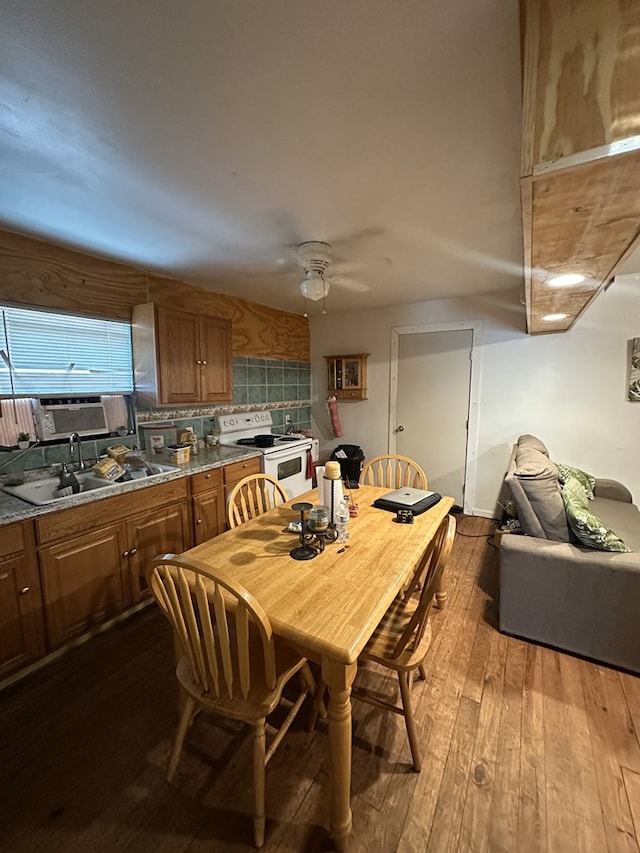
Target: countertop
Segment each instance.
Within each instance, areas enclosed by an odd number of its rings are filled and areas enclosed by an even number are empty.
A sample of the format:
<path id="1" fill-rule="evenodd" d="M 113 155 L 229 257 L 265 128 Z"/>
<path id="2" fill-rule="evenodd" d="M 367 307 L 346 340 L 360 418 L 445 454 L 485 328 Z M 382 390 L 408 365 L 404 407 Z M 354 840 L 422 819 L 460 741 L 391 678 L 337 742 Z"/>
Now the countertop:
<path id="1" fill-rule="evenodd" d="M 109 488 L 94 490 L 60 499 L 54 503 L 44 506 L 33 505 L 0 490 L 0 525 L 21 521 L 75 506 L 105 499 L 127 492 L 145 488 L 172 480 L 190 476 L 194 474 L 242 460 L 262 456 L 261 452 L 251 448 L 216 447 L 203 449 L 200 453 L 192 457 L 190 462 L 179 466 L 178 470 L 156 475 L 151 478 L 139 479 L 116 485 Z M 164 455 L 149 456 L 149 461 L 172 464 Z"/>

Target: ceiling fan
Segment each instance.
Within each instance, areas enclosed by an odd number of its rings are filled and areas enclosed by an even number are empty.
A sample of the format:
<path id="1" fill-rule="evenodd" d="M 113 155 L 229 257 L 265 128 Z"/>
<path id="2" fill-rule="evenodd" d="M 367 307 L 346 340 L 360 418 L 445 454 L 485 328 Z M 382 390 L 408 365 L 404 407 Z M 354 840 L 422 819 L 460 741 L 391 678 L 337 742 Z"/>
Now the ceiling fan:
<path id="1" fill-rule="evenodd" d="M 316 301 L 323 301 L 322 313 L 326 315 L 326 298 L 331 286 L 335 285 L 364 292 L 369 288 L 365 285 L 354 281 L 348 276 L 349 267 L 353 268 L 353 264 L 346 265 L 342 262 L 337 263 L 332 253 L 332 247 L 329 243 L 322 241 L 305 241 L 297 245 L 296 250 L 297 261 L 305 276 L 299 286 L 301 292 L 305 300 Z"/>
<path id="2" fill-rule="evenodd" d="M 326 298 L 330 285 L 325 279 L 325 272 L 331 263 L 330 244 L 320 241 L 306 241 L 297 246 L 297 259 L 305 274 L 305 278 L 300 284 L 300 289 L 305 300 L 318 301 L 323 299 L 323 308 L 322 313 L 326 315 Z"/>

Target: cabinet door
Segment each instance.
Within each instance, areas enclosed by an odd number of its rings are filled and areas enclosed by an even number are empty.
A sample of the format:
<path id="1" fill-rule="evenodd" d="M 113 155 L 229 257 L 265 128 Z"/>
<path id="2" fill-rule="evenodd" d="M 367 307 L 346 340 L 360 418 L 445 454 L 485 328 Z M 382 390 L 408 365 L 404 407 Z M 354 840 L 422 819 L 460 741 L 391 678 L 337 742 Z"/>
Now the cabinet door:
<path id="1" fill-rule="evenodd" d="M 150 594 L 144 576 L 146 567 L 153 558 L 164 553 L 181 553 L 191 547 L 191 538 L 189 530 L 189 514 L 185 504 L 177 504 L 167 508 L 142 515 L 128 522 L 125 527 L 125 559 L 128 565 L 131 581 L 132 599 L 135 603 Z"/>
<path id="2" fill-rule="evenodd" d="M 202 375 L 201 402 L 210 403 L 232 401 L 233 393 L 231 322 L 223 319 L 203 316 L 200 320 L 200 358 L 202 362 Z"/>
<path id="3" fill-rule="evenodd" d="M 197 495 L 193 499 L 194 532 L 196 545 L 214 537 L 225 531 L 226 527 L 224 490 L 220 488 Z"/>
<path id="4" fill-rule="evenodd" d="M 362 377 L 361 373 L 362 363 L 360 358 L 345 358 L 343 361 L 343 388 L 346 390 L 358 390 L 362 389 Z"/>
<path id="5" fill-rule="evenodd" d="M 201 375 L 203 368 L 198 350 L 199 328 L 199 316 L 189 313 L 157 306 L 157 351 L 160 391 L 160 402 L 165 405 L 188 403 L 196 403 L 201 401 Z"/>
<path id="6" fill-rule="evenodd" d="M 5 676 L 43 655 L 45 650 L 41 592 L 38 575 L 24 556 L 18 556 L 0 563 L 0 678 Z"/>
<path id="7" fill-rule="evenodd" d="M 40 562 L 49 650 L 54 649 L 69 639 L 85 631 L 127 607 L 130 602 L 129 582 L 121 555 L 122 545 L 118 527 L 114 526 L 56 545 L 45 548 L 40 553 Z"/>

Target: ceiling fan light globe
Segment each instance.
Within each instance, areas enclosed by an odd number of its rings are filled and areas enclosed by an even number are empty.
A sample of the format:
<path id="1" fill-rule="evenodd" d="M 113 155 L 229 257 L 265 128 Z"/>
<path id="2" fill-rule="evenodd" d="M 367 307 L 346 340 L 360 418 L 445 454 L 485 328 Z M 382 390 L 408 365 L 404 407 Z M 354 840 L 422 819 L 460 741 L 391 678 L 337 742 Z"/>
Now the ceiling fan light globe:
<path id="1" fill-rule="evenodd" d="M 300 289 L 304 297 L 312 301 L 318 301 L 325 297 L 329 289 L 328 285 L 320 274 L 312 271 L 307 274 L 307 278 L 300 284 Z"/>

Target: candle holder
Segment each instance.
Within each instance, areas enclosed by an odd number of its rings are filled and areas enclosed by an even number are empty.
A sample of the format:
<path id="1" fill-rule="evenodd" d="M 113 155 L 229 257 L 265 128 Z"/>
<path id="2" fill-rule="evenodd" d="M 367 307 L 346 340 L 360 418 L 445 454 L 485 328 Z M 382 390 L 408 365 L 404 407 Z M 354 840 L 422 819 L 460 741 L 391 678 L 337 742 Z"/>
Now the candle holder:
<path id="1" fill-rule="evenodd" d="M 329 507 L 314 507 L 311 503 L 299 502 L 292 505 L 292 509 L 300 512 L 301 530 L 299 535 L 300 545 L 290 551 L 290 556 L 297 560 L 307 560 L 312 559 L 324 550 L 325 543 L 337 540 L 337 532 L 334 525 L 330 523 Z"/>

